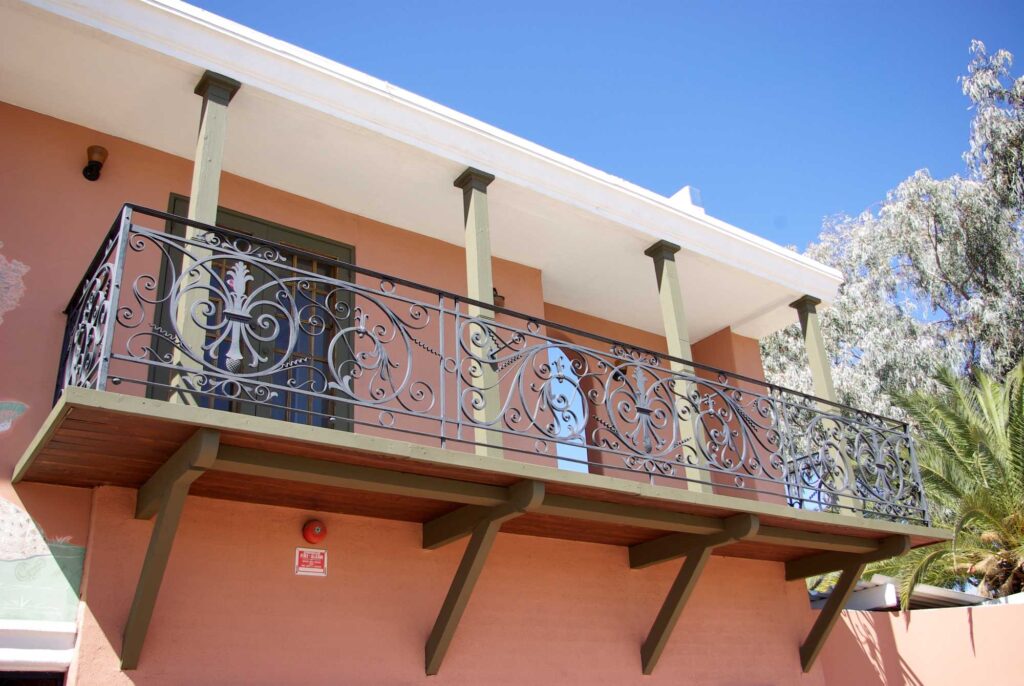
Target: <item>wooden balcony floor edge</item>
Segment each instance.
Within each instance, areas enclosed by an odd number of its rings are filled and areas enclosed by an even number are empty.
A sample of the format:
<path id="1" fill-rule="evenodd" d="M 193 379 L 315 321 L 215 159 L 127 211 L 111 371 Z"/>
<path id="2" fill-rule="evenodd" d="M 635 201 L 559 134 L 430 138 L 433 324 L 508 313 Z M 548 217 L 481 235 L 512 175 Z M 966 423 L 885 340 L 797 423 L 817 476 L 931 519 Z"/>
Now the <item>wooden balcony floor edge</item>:
<path id="1" fill-rule="evenodd" d="M 67 388 L 16 466 L 13 482 L 28 481 L 83 487 L 106 485 L 139 488 L 199 427 L 221 431 L 221 444 L 236 453 L 270 451 L 274 454 L 442 479 L 465 484 L 483 484 L 503 488 L 523 479 L 540 481 L 555 500 L 668 517 L 683 515 L 719 520 L 741 513 L 758 515 L 766 534 L 759 538 L 716 548 L 716 555 L 787 561 L 826 550 L 799 537 L 832 537 L 840 541 L 879 540 L 892 535 L 907 535 L 915 547 L 950 539 L 951 533 L 942 529 L 837 514 L 797 510 L 786 505 L 714 493 L 690 492 L 683 487 L 656 485 L 610 476 L 568 471 L 509 458 L 496 458 L 389 438 L 297 424 L 89 389 Z M 191 495 L 423 523 L 460 507 L 463 503 L 445 499 L 413 497 L 223 471 L 213 468 L 195 481 Z M 516 518 L 503 525 L 503 532 L 618 545 L 633 545 L 659 537 L 672 530 L 617 516 L 579 518 L 570 510 L 555 507 Z M 799 544 L 788 545 L 792 536 Z"/>

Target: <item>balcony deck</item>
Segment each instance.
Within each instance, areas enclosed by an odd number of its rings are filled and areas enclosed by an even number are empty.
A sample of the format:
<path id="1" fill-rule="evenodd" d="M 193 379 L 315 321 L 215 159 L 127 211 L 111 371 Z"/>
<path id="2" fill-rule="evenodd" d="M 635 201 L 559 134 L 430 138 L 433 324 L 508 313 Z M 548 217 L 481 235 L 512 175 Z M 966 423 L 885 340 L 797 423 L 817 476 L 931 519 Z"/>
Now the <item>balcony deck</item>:
<path id="1" fill-rule="evenodd" d="M 15 480 L 85 487 L 111 485 L 139 489 L 198 428 L 216 429 L 222 434 L 219 458 L 192 485 L 190 495 L 425 523 L 467 504 L 490 505 L 505 501 L 508 486 L 525 479 L 544 483 L 547 493 L 541 508 L 504 523 L 503 532 L 624 546 L 646 542 L 673 532 L 704 533 L 720 530 L 723 519 L 742 513 L 758 515 L 761 525 L 756 537 L 714 549 L 717 555 L 786 562 L 825 551 L 855 553 L 873 550 L 886 536 L 907 535 L 914 548 L 949 539 L 949 533 L 941 529 L 844 514 L 798 510 L 785 505 L 720 494 L 694 492 L 680 485 L 654 485 L 612 476 L 568 471 L 512 459 L 495 458 L 404 441 L 297 424 L 90 389 L 67 388 L 17 468 Z"/>

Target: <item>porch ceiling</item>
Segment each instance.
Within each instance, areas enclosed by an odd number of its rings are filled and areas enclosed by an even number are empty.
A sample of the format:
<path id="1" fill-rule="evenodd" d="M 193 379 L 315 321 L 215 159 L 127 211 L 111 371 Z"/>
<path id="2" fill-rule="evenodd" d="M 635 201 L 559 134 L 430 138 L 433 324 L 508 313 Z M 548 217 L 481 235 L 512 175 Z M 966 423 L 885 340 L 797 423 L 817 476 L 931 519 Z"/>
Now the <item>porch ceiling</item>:
<path id="1" fill-rule="evenodd" d="M 191 91 L 205 68 L 238 78 L 244 85 L 231 105 L 225 171 L 370 218 L 459 245 L 463 243 L 460 195 L 451 182 L 468 164 L 490 171 L 499 178 L 490 188 L 494 255 L 542 270 L 546 301 L 656 333 L 662 331 L 652 269 L 642 250 L 661 238 L 683 245 L 682 280 L 694 341 L 729 325 L 741 335 L 759 337 L 795 320 L 787 304 L 805 293 L 829 302 L 839 282 L 839 273 L 691 208 L 672 204 L 667 199 L 345 67 L 187 5 L 172 2 L 33 0 L 0 6 L 0 100 L 188 158 L 193 155 L 200 100 Z"/>

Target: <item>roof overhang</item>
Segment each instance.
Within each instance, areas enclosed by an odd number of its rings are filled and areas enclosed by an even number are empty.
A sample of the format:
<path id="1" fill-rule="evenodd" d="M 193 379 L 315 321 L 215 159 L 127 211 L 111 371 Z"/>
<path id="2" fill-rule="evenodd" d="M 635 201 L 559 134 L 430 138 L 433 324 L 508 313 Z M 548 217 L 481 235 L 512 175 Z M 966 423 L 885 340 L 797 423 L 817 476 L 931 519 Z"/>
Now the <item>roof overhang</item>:
<path id="1" fill-rule="evenodd" d="M 546 301 L 652 332 L 662 330 L 651 264 L 642 251 L 658 239 L 682 245 L 681 273 L 693 341 L 728 326 L 741 335 L 760 337 L 795 321 L 788 304 L 805 293 L 829 303 L 842 278 L 835 270 L 705 214 L 704 210 L 671 200 L 342 65 L 184 3 L 167 0 L 30 0 L 0 7 L 0 100 L 191 159 L 200 104 L 192 89 L 205 68 L 239 79 L 244 85 L 232 104 L 224 167 L 228 172 L 366 217 L 459 245 L 463 244 L 461 200 L 451 181 L 468 165 L 497 175 L 490 189 L 493 255 L 542 270 Z"/>

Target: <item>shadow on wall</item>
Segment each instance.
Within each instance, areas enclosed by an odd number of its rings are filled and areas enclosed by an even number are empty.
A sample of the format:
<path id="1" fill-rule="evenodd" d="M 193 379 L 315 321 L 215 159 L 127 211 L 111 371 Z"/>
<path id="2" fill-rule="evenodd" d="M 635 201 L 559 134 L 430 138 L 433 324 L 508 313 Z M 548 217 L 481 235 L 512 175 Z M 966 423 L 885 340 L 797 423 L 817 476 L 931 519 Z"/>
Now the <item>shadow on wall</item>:
<path id="1" fill-rule="evenodd" d="M 843 621 L 835 628 L 831 641 L 836 642 L 844 641 L 848 643 L 844 652 L 848 655 L 856 655 L 858 651 L 863 659 L 863 664 L 844 664 L 841 674 L 832 675 L 826 666 L 826 683 L 831 684 L 853 683 L 862 684 L 878 682 L 887 686 L 925 686 L 899 651 L 893 627 L 890 621 L 876 621 L 875 614 L 883 614 L 889 620 L 889 613 L 848 612 L 843 613 Z M 910 613 L 906 613 L 908 622 Z"/>
<path id="2" fill-rule="evenodd" d="M 870 612 L 844 611 L 822 653 L 822 662 L 828 686 L 858 686 L 877 683 L 886 686 L 915 686 L 939 684 L 960 684 L 989 679 L 995 683 L 1005 682 L 1008 675 L 1020 674 L 1019 646 L 1020 625 L 1024 624 L 1024 605 L 995 605 L 975 607 L 960 607 L 899 612 Z"/>

